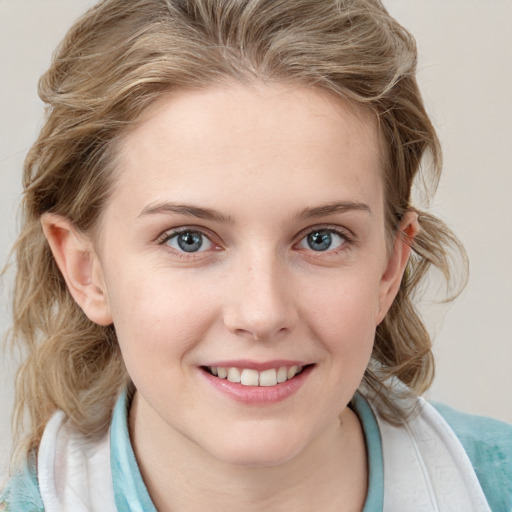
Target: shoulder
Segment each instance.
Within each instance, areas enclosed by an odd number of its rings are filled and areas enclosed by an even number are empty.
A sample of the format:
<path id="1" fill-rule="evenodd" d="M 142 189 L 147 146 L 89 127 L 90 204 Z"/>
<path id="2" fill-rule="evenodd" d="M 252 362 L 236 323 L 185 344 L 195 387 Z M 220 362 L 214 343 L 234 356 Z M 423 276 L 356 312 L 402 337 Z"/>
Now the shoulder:
<path id="1" fill-rule="evenodd" d="M 433 405 L 455 433 L 465 450 L 472 464 L 480 484 L 493 511 L 499 511 L 512 510 L 512 426 L 500 421 L 489 418 L 463 413 L 442 404 L 433 403 Z"/>
<path id="2" fill-rule="evenodd" d="M 33 453 L 23 467 L 19 468 L 7 482 L 5 487 L 0 494 L 0 510 L 7 512 L 43 512 L 44 509 L 40 494 L 36 473 L 35 455 Z"/>
<path id="3" fill-rule="evenodd" d="M 462 443 L 472 462 L 499 464 L 503 470 L 507 470 L 512 478 L 512 425 L 493 419 L 461 412 L 442 404 L 432 403 L 435 408 L 446 421 Z"/>

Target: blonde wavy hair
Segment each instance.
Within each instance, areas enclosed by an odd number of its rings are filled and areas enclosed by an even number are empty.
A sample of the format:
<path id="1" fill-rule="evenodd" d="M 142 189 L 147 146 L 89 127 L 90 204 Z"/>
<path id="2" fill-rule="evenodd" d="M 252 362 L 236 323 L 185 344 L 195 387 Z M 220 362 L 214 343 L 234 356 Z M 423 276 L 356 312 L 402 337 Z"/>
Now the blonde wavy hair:
<path id="1" fill-rule="evenodd" d="M 415 77 L 417 54 L 414 38 L 389 15 L 379 0 L 129 0 L 102 0 L 81 17 L 68 32 L 39 83 L 39 95 L 46 105 L 46 122 L 25 161 L 22 229 L 15 246 L 16 270 L 11 341 L 24 350 L 24 360 L 17 374 L 14 419 L 15 444 L 23 455 L 38 446 L 46 422 L 57 408 L 63 410 L 80 433 L 93 436 L 107 429 L 115 399 L 129 380 L 116 339 L 115 326 L 102 327 L 91 322 L 72 299 L 44 237 L 39 218 L 48 211 L 70 219 L 81 231 L 92 234 L 112 188 L 118 142 L 156 99 L 174 89 L 207 87 L 232 78 L 246 84 L 255 81 L 300 83 L 323 89 L 359 107 L 371 110 L 378 120 L 384 151 L 384 170 L 387 227 L 392 235 L 406 212 L 415 209 L 411 204 L 411 188 L 421 166 L 422 180 L 436 187 L 442 163 L 439 142 L 423 104 Z M 417 209 L 421 230 L 412 243 L 413 252 L 395 302 L 377 330 L 372 360 L 363 383 L 386 397 L 386 378 L 396 377 L 417 394 L 429 387 L 434 373 L 431 340 L 415 308 L 413 294 L 432 264 L 450 279 L 450 253 L 465 254 L 459 242 L 441 221 Z"/>

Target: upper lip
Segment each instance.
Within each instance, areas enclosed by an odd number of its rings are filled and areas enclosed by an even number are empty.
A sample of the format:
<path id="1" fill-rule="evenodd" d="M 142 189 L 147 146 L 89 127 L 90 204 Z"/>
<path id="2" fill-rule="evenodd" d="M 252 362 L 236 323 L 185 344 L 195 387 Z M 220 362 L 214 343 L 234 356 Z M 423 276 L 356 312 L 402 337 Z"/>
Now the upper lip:
<path id="1" fill-rule="evenodd" d="M 212 362 L 202 365 L 208 367 L 237 368 L 251 369 L 261 371 L 287 366 L 285 367 L 299 366 L 305 366 L 312 363 L 306 361 L 298 360 L 278 359 L 261 362 L 243 359 L 239 359 L 237 360 L 225 360 Z"/>

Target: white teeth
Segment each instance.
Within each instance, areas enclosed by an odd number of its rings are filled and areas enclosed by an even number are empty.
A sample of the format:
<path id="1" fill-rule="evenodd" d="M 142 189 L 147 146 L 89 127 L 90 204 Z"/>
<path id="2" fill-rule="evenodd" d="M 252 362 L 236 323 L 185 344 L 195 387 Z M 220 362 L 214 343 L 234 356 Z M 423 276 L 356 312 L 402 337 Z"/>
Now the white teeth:
<path id="1" fill-rule="evenodd" d="M 257 370 L 249 369 L 243 369 L 241 373 L 241 384 L 248 386 L 258 386 L 259 382 L 259 373 Z"/>
<path id="2" fill-rule="evenodd" d="M 277 372 L 277 381 L 278 383 L 282 383 L 286 381 L 287 379 L 287 368 L 283 366 L 284 367 L 280 367 Z"/>
<path id="3" fill-rule="evenodd" d="M 273 386 L 277 384 L 277 373 L 275 369 L 271 369 L 260 372 L 259 382 L 260 386 Z"/>
<path id="4" fill-rule="evenodd" d="M 246 386 L 259 386 L 268 387 L 285 382 L 298 374 L 303 370 L 303 366 L 295 366 L 289 367 L 284 366 L 277 368 L 269 369 L 259 372 L 253 369 L 241 369 L 234 367 L 224 368 L 226 367 L 209 367 L 210 372 L 214 375 L 234 383 L 240 383 Z"/>
<path id="5" fill-rule="evenodd" d="M 234 383 L 240 383 L 241 379 L 241 377 L 240 372 L 238 368 L 229 368 L 227 374 L 227 380 Z"/>
<path id="6" fill-rule="evenodd" d="M 298 368 L 297 366 L 293 366 L 289 368 L 287 372 L 287 379 L 291 379 L 292 378 L 296 375 Z"/>

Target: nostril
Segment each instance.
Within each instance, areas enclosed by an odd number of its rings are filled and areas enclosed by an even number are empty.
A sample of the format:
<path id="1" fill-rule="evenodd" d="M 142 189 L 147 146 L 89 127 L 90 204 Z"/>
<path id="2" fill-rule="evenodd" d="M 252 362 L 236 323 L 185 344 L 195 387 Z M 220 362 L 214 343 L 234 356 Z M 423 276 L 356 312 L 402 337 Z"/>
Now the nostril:
<path id="1" fill-rule="evenodd" d="M 241 337 L 248 337 L 260 341 L 271 339 L 277 335 L 281 336 L 293 330 L 299 317 L 293 298 L 289 296 L 288 286 L 279 279 L 272 279 L 268 276 L 261 279 L 254 286 L 244 287 L 243 295 L 232 297 L 230 304 L 226 304 L 223 314 L 223 323 L 229 331 Z"/>

